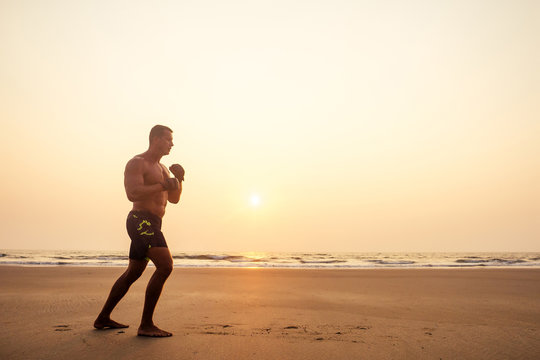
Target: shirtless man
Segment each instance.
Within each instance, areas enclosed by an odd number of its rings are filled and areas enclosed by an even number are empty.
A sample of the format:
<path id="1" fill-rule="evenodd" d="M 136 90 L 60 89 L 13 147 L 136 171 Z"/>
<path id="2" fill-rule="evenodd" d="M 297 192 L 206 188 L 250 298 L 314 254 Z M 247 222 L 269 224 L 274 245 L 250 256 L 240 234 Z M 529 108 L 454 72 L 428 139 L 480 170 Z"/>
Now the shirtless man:
<path id="1" fill-rule="evenodd" d="M 113 286 L 104 306 L 94 323 L 96 329 L 114 328 L 113 329 L 129 327 L 111 320 L 110 315 L 114 308 L 127 292 L 130 286 L 142 275 L 150 259 L 154 264 L 156 269 L 147 286 L 141 323 L 138 332 L 138 336 L 165 337 L 172 336 L 172 333 L 159 329 L 153 322 L 153 313 L 165 282 L 173 268 L 173 261 L 161 229 L 161 220 L 165 213 L 167 201 L 175 204 L 179 202 L 184 176 L 184 169 L 179 164 L 174 164 L 169 168 L 175 177 L 170 177 L 169 170 L 159 162 L 163 155 L 168 155 L 173 145 L 172 129 L 161 125 L 156 125 L 151 130 L 149 138 L 150 143 L 147 151 L 131 159 L 126 165 L 124 177 L 124 184 L 127 197 L 133 204 L 132 210 L 128 215 L 126 226 L 131 240 L 128 268 L 118 279 Z"/>

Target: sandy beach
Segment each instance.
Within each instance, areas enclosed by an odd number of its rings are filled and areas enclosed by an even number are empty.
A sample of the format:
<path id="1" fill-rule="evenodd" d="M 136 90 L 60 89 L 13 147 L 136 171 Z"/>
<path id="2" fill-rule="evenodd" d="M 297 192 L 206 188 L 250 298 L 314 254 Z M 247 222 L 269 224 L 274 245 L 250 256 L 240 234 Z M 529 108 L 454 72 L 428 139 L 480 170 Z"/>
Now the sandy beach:
<path id="1" fill-rule="evenodd" d="M 240 269 L 196 269 L 176 268 L 168 281 L 156 310 L 155 324 L 174 333 L 172 338 L 154 339 L 137 337 L 136 332 L 141 313 L 146 283 L 153 269 L 149 267 L 112 314 L 114 319 L 131 325 L 129 329 L 100 331 L 92 329 L 92 324 L 117 276 L 123 272 L 122 268 L 60 267 L 24 267 L 0 266 L 0 358 L 7 359 L 289 359 L 539 359 L 540 352 L 540 269 L 408 269 L 334 270 Z"/>

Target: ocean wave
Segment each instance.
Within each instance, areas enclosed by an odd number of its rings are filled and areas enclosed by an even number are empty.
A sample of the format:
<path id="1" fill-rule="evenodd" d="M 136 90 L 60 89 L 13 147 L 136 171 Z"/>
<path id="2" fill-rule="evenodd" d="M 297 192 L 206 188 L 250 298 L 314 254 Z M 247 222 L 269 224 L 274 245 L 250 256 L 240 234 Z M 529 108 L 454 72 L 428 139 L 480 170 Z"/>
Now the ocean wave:
<path id="1" fill-rule="evenodd" d="M 121 256 L 117 255 L 108 255 L 104 254 L 106 255 L 75 255 L 71 257 L 68 258 L 70 259 L 83 260 L 128 260 L 128 256 L 126 255 Z"/>
<path id="2" fill-rule="evenodd" d="M 479 260 L 469 258 L 465 258 L 463 259 L 458 259 L 454 262 L 461 264 L 487 264 L 491 263 L 500 264 L 519 264 L 527 262 L 526 260 L 520 259 L 513 259 L 491 258 L 486 258 L 482 259 L 480 258 L 476 258 Z"/>
<path id="3" fill-rule="evenodd" d="M 517 267 L 540 268 L 540 253 L 385 253 L 327 253 L 319 252 L 309 253 L 293 252 L 249 253 L 201 252 L 197 253 L 180 252 L 172 254 L 175 267 L 230 267 L 293 268 L 363 269 L 376 268 L 454 268 L 477 267 Z M 10 250 L 0 249 L 0 265 L 72 266 L 127 266 L 128 258 L 125 251 L 110 252 L 88 251 L 64 251 Z"/>
<path id="4" fill-rule="evenodd" d="M 369 262 L 384 265 L 411 265 L 417 263 L 414 261 L 404 260 L 392 261 L 376 259 L 372 259 L 370 260 L 366 260 Z"/>
<path id="5" fill-rule="evenodd" d="M 50 266 L 101 266 L 107 264 L 96 263 L 76 262 L 54 261 L 26 261 L 22 262 L 18 261 L 8 261 L 0 263 L 3 265 L 19 265 Z M 122 264 L 117 264 L 120 265 Z"/>
<path id="6" fill-rule="evenodd" d="M 480 263 L 484 263 L 488 261 L 482 259 L 480 260 L 462 259 L 458 259 L 454 262 L 458 263 L 473 264 Z"/>
<path id="7" fill-rule="evenodd" d="M 348 261 L 344 260 L 298 260 L 303 264 L 332 264 L 345 263 Z"/>
<path id="8" fill-rule="evenodd" d="M 523 263 L 527 261 L 520 259 L 501 259 L 495 258 L 491 260 L 493 262 L 504 263 L 512 264 Z"/>
<path id="9" fill-rule="evenodd" d="M 192 255 L 184 254 L 179 255 L 173 255 L 173 259 L 182 260 L 198 260 L 217 261 L 240 262 L 263 262 L 268 261 L 267 259 L 255 258 L 239 255 L 220 255 L 202 254 Z"/>

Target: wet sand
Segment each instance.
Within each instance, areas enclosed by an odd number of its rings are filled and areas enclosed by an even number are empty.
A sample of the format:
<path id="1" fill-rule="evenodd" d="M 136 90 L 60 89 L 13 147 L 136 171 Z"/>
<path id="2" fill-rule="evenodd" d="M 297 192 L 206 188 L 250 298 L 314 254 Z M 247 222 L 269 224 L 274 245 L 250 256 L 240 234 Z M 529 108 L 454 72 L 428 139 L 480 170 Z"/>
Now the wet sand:
<path id="1" fill-rule="evenodd" d="M 136 332 L 142 309 L 145 286 L 153 270 L 149 268 L 135 284 L 113 313 L 113 319 L 130 325 L 130 329 L 94 331 L 92 324 L 116 278 L 123 272 L 122 268 L 63 267 L 24 267 L 0 266 L 0 358 L 5 359 L 184 359 L 502 359 L 540 359 L 540 269 L 384 269 L 356 270 L 254 269 L 194 269 L 176 268 L 166 284 L 155 314 L 156 325 L 175 333 L 171 338 L 157 339 L 137 337 Z"/>

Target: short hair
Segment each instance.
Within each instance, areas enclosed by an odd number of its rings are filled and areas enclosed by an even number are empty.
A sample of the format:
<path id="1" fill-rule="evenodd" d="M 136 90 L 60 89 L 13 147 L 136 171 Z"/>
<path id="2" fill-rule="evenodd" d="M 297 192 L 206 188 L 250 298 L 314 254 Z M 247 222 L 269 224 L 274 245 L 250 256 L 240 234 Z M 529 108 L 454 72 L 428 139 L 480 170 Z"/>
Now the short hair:
<path id="1" fill-rule="evenodd" d="M 172 133 L 173 132 L 169 127 L 161 125 L 155 125 L 151 130 L 149 136 L 149 140 L 151 144 L 153 138 L 162 136 L 168 131 Z"/>

